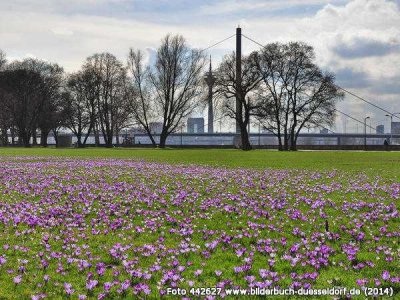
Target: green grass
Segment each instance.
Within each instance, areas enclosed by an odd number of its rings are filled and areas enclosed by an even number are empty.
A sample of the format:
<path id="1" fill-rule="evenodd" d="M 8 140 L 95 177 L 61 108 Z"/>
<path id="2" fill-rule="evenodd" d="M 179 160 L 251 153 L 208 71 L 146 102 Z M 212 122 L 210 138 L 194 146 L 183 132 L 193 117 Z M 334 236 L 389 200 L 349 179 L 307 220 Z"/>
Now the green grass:
<path id="1" fill-rule="evenodd" d="M 0 148 L 0 156 L 49 156 L 72 157 L 95 158 L 112 158 L 135 159 L 171 163 L 195 164 L 230 167 L 241 167 L 263 169 L 263 168 L 286 169 L 297 169 L 328 170 L 335 169 L 354 172 L 362 172 L 372 176 L 376 175 L 387 178 L 391 178 L 396 180 L 400 179 L 400 152 L 374 152 L 352 151 L 309 151 L 285 152 L 262 150 L 257 150 L 246 152 L 238 150 L 228 149 L 151 149 L 117 148 L 113 149 L 99 148 L 73 149 L 39 148 Z"/>
<path id="2" fill-rule="evenodd" d="M 292 267 L 288 261 L 280 259 L 290 246 L 301 241 L 301 237 L 292 231 L 298 227 L 310 241 L 313 233 L 321 233 L 320 237 L 309 243 L 312 250 L 320 245 L 321 239 L 336 252 L 329 259 L 329 265 L 321 268 L 314 288 L 326 288 L 335 285 L 351 288 L 356 286 L 356 280 L 362 278 L 381 278 L 382 270 L 387 270 L 392 274 L 398 274 L 397 240 L 395 235 L 386 236 L 380 233 L 380 227 L 386 226 L 389 233 L 397 232 L 399 223 L 395 216 L 389 217 L 387 210 L 398 201 L 389 186 L 400 179 L 400 152 L 353 152 L 315 151 L 284 152 L 261 150 L 250 151 L 206 149 L 113 149 L 97 148 L 75 149 L 35 148 L 0 148 L 0 166 L 4 163 L 0 193 L 6 211 L 16 203 L 24 202 L 17 213 L 32 206 L 36 208 L 29 213 L 45 216 L 50 208 L 67 212 L 65 223 L 72 226 L 75 216 L 82 215 L 85 221 L 79 229 L 72 227 L 66 232 L 64 223 L 53 227 L 30 227 L 25 224 L 0 226 L 0 250 L 7 243 L 12 247 L 3 253 L 8 257 L 7 267 L 0 267 L 0 299 L 29 299 L 31 295 L 44 291 L 53 299 L 65 298 L 63 282 L 71 283 L 77 292 L 85 293 L 86 271 L 78 271 L 75 265 L 69 266 L 63 259 L 66 275 L 56 272 L 58 260 L 49 260 L 51 267 L 42 271 L 37 253 L 43 250 L 42 235 L 51 232 L 51 250 L 71 255 L 70 250 L 62 248 L 62 241 L 67 235 L 76 239 L 73 243 L 79 246 L 88 245 L 92 256 L 117 269 L 123 269 L 121 261 L 112 259 L 108 252 L 115 243 L 132 244 L 137 247 L 147 244 L 158 245 L 160 236 L 165 240 L 161 243 L 168 249 L 177 248 L 184 238 L 169 230 L 180 228 L 178 224 L 193 224 L 194 233 L 189 241 L 205 250 L 204 244 L 214 240 L 222 231 L 235 237 L 234 243 L 249 250 L 260 240 L 288 238 L 286 247 L 276 245 L 277 262 L 271 269 L 287 276 L 279 282 L 285 288 L 291 283 L 289 274 L 295 271 L 300 274 L 314 271 L 310 265 Z M 227 175 L 219 174 L 219 170 L 206 169 L 202 175 L 188 171 L 166 167 L 144 169 L 129 167 L 127 162 L 117 165 L 87 167 L 87 161 L 62 162 L 50 159 L 48 165 L 21 168 L 31 157 L 98 158 L 115 158 L 186 164 L 252 168 L 299 169 L 277 180 L 280 172 L 269 172 L 264 176 L 259 172 L 231 172 Z M 235 274 L 233 267 L 243 264 L 243 259 L 236 255 L 233 248 L 223 248 L 221 243 L 207 260 L 196 252 L 179 256 L 181 263 L 192 262 L 183 275 L 191 279 L 196 268 L 204 271 L 197 281 L 196 286 L 214 286 L 216 282 L 215 269 L 223 270 L 223 276 L 245 287 L 244 275 Z M 354 241 L 353 232 L 365 232 L 365 241 L 356 242 L 360 249 L 354 262 L 349 262 L 340 246 Z M 268 268 L 266 254 L 255 252 L 251 275 L 258 276 L 258 270 Z M 17 287 L 12 281 L 20 264 L 19 259 L 30 259 L 22 284 Z M 321 212 L 327 215 L 331 232 L 340 235 L 339 239 L 325 239 L 324 219 Z M 170 203 L 182 189 L 192 193 L 187 200 L 177 205 Z M 388 263 L 383 254 L 375 251 L 378 246 L 389 247 L 395 261 Z M 310 203 L 298 200 L 305 198 L 314 201 L 324 199 L 333 204 L 311 209 Z M 264 205 L 269 199 L 287 199 L 285 209 Z M 109 224 L 117 218 L 123 218 L 128 227 L 109 231 Z M 154 256 L 141 257 L 138 267 L 146 269 L 156 261 Z M 352 268 L 354 263 L 373 261 L 376 266 L 358 271 Z M 307 217 L 307 222 L 289 217 L 289 209 L 297 209 Z M 347 203 L 370 203 L 376 206 L 355 206 L 344 212 Z M 156 274 L 148 282 L 154 290 L 162 275 Z M 100 284 L 115 279 L 108 268 Z M 164 270 L 170 268 L 170 257 L 166 257 L 160 262 Z M 248 229 L 248 222 L 274 227 Z M 151 221 L 160 223 L 158 229 L 150 230 L 145 224 Z M 164 215 L 158 213 L 163 210 L 175 218 L 176 222 L 166 221 Z M 28 253 L 12 250 L 15 245 L 29 247 Z M 50 274 L 51 279 L 49 285 L 41 286 L 44 274 Z M 241 208 L 236 212 L 228 213 L 221 208 L 227 206 Z M 268 217 L 261 217 L 253 211 L 269 211 Z M 92 234 L 93 226 L 100 231 L 107 230 L 108 234 Z M 43 207 L 37 202 L 43 199 L 54 199 Z M 137 252 L 128 251 L 130 260 L 137 259 Z M 102 222 L 90 223 L 100 215 L 106 216 Z M 141 225 L 145 230 L 141 233 L 131 229 Z M 301 170 L 314 170 L 323 171 L 319 175 Z M 207 204 L 219 198 L 222 204 Z M 26 158 L 18 161 L 6 159 L 11 157 Z M 153 199 L 151 206 L 142 199 Z M 53 191 L 68 191 L 55 196 Z M 138 209 L 152 214 L 137 214 Z M 77 257 L 87 259 L 83 251 Z M 335 168 L 341 172 L 324 172 Z M 208 230 L 210 237 L 199 230 Z M 13 269 L 14 273 L 7 274 L 7 269 Z M 226 195 L 237 195 L 233 200 Z M 156 293 L 148 299 L 157 299 Z M 189 288 L 186 282 L 180 287 Z M 113 297 L 118 297 L 114 288 Z M 97 287 L 96 294 L 103 288 Z M 160 187 L 167 187 L 165 193 Z M 265 182 L 266 188 L 260 188 Z"/>

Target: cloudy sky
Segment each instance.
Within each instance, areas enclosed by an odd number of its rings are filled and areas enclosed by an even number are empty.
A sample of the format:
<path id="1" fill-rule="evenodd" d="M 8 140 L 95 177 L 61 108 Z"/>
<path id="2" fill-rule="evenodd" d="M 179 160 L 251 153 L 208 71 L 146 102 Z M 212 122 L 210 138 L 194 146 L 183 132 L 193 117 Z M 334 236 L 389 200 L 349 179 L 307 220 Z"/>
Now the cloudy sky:
<path id="1" fill-rule="evenodd" d="M 235 33 L 236 26 L 241 25 L 244 34 L 263 44 L 268 42 L 297 40 L 307 42 L 315 47 L 318 63 L 323 69 L 335 72 L 338 84 L 393 112 L 400 112 L 400 0 L 252 0 L 244 1 L 224 0 L 218 1 L 178 0 L 0 0 L 0 49 L 6 52 L 9 60 L 34 57 L 60 63 L 68 72 L 78 70 L 86 57 L 96 52 L 110 51 L 124 61 L 130 47 L 144 49 L 150 56 L 159 44 L 160 39 L 167 33 L 179 33 L 184 35 L 193 47 L 204 48 Z M 372 125 L 385 124 L 385 131 L 389 130 L 389 123 L 385 113 L 375 109 L 351 97 L 347 97 L 338 108 L 360 119 L 367 115 L 371 116 Z M 362 132 L 362 126 L 339 115 L 334 131 L 357 131 Z M 209 51 L 217 64 L 223 55 L 234 50 L 234 38 Z M 254 50 L 259 46 L 244 39 L 244 53 Z"/>

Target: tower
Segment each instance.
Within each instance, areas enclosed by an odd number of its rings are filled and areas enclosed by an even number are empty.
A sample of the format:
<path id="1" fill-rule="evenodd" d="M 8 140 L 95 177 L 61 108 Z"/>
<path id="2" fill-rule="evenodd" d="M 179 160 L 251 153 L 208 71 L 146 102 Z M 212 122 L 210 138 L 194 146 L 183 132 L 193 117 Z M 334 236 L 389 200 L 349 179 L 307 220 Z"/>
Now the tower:
<path id="1" fill-rule="evenodd" d="M 242 108 L 241 98 L 242 94 L 242 60 L 242 41 L 241 36 L 242 38 L 241 28 L 238 26 L 236 29 L 236 84 L 236 133 L 241 133 L 240 125 L 239 124 L 238 120 L 242 118 L 242 113 L 243 115 Z"/>
<path id="2" fill-rule="evenodd" d="M 214 128 L 213 124 L 214 120 L 213 107 L 213 87 L 216 79 L 212 72 L 212 66 L 211 57 L 210 55 L 210 60 L 209 71 L 206 73 L 205 78 L 208 88 L 208 133 L 212 133 L 214 132 Z"/>

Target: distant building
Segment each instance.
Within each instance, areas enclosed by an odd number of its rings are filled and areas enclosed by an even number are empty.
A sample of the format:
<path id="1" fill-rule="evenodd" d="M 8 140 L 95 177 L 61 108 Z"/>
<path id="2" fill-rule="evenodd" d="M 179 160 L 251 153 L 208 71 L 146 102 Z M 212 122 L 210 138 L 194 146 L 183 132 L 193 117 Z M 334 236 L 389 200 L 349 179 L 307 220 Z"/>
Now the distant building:
<path id="1" fill-rule="evenodd" d="M 204 118 L 188 118 L 187 123 L 187 132 L 190 133 L 204 133 Z"/>
<path id="2" fill-rule="evenodd" d="M 145 133 L 145 131 L 142 127 L 136 126 L 134 127 L 132 127 L 122 131 L 120 134 L 131 136 L 133 136 L 137 134 L 141 134 Z"/>
<path id="3" fill-rule="evenodd" d="M 264 127 L 261 128 L 261 133 L 272 133 L 274 132 Z"/>
<path id="4" fill-rule="evenodd" d="M 162 132 L 163 124 L 162 122 L 150 122 L 149 125 L 150 130 L 152 134 L 160 134 Z"/>
<path id="5" fill-rule="evenodd" d="M 324 128 L 320 130 L 320 133 L 323 134 L 328 134 L 329 132 L 330 131 L 326 128 Z"/>
<path id="6" fill-rule="evenodd" d="M 400 134 L 400 122 L 391 122 L 391 133 L 394 134 Z"/>
<path id="7" fill-rule="evenodd" d="M 376 134 L 384 134 L 384 125 L 377 125 L 376 128 Z"/>

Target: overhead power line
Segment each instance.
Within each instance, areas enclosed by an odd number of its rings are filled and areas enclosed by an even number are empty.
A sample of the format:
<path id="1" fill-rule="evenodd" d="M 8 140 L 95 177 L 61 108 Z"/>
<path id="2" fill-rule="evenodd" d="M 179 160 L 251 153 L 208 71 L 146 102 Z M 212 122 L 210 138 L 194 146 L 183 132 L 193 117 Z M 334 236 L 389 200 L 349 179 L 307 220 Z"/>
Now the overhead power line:
<path id="1" fill-rule="evenodd" d="M 263 48 L 267 48 L 265 46 L 251 38 L 243 34 L 242 35 L 242 36 L 256 44 Z"/>
<path id="2" fill-rule="evenodd" d="M 393 117 L 400 119 L 400 117 L 396 116 L 396 114 L 394 114 L 383 108 L 355 94 L 335 84 L 334 84 L 336 87 L 353 96 L 360 100 L 361 100 L 376 108 L 377 108 L 389 114 Z"/>
<path id="3" fill-rule="evenodd" d="M 351 92 L 346 89 L 334 84 L 336 87 L 358 99 L 376 108 L 381 110 L 390 115 L 400 120 L 400 117 L 385 109 L 357 95 L 352 92 Z M 256 44 L 265 49 L 266 47 L 260 43 L 249 37 L 243 34 L 242 35 L 242 36 Z"/>
<path id="4" fill-rule="evenodd" d="M 376 129 L 371 126 L 366 124 L 362 121 L 355 118 L 345 113 L 340 111 L 341 110 L 336 109 L 334 110 L 346 116 L 347 117 L 351 118 L 353 120 L 362 124 L 371 129 L 375 130 Z"/>
<path id="5" fill-rule="evenodd" d="M 237 35 L 235 34 L 232 35 L 218 42 L 213 44 L 208 47 L 201 50 L 199 51 L 202 52 L 209 50 L 209 49 L 214 47 L 226 41 L 235 36 Z"/>

